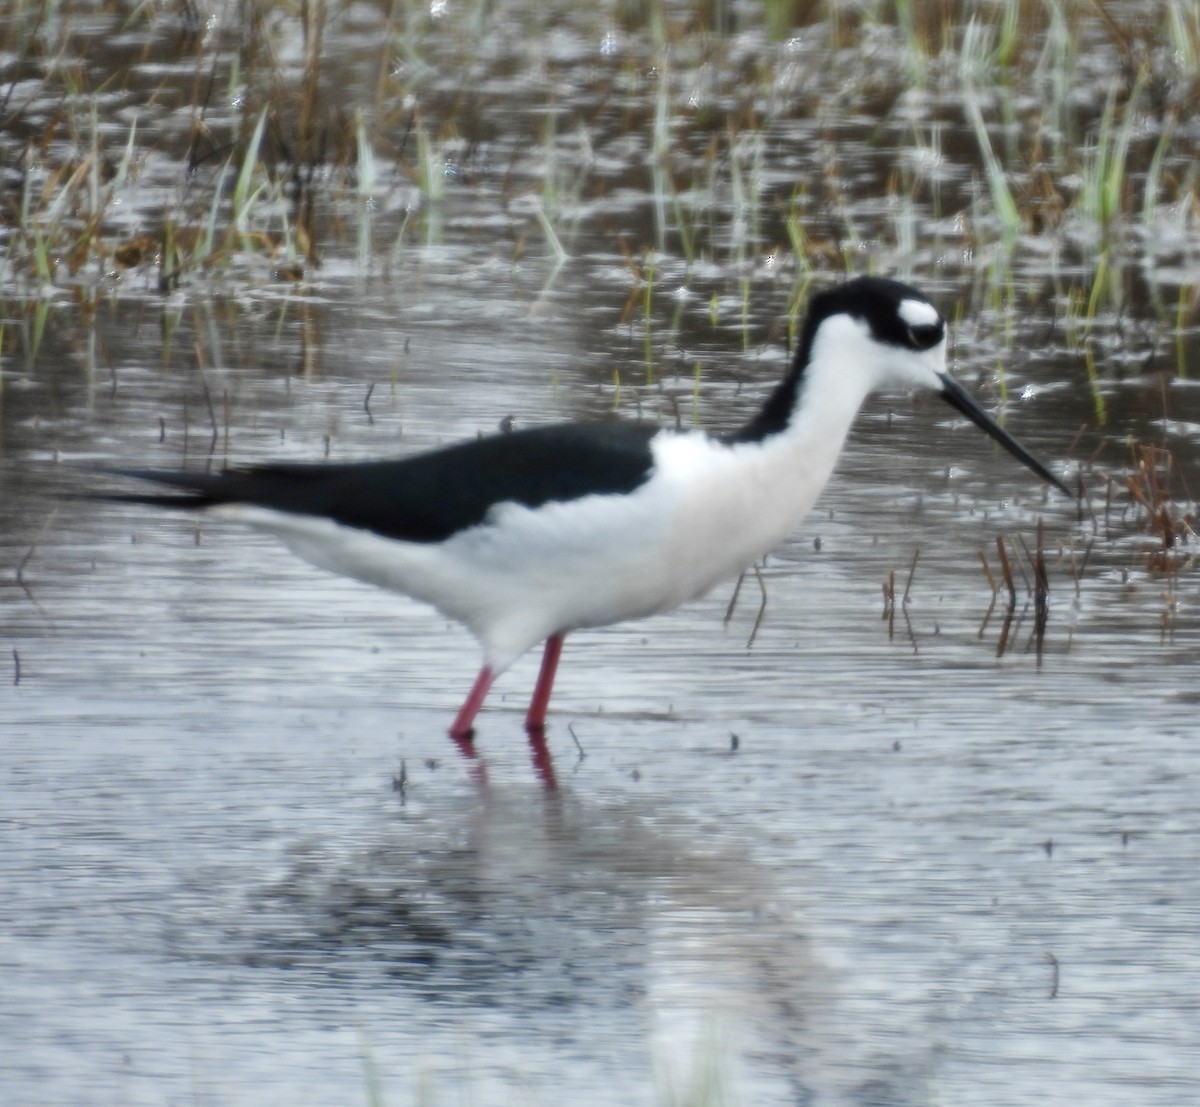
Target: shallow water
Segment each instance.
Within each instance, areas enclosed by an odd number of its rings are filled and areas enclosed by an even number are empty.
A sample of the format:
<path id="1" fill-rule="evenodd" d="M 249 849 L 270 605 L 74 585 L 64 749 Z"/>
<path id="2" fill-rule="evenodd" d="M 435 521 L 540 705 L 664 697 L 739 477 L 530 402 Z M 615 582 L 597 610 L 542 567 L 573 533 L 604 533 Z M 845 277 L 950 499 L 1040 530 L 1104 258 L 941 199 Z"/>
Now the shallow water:
<path id="1" fill-rule="evenodd" d="M 384 1103 L 1179 1104 L 1192 1096 L 1200 1047 L 1200 967 L 1195 663 L 1200 650 L 1193 567 L 1156 575 L 1127 499 L 1107 500 L 1096 467 L 1124 475 L 1126 435 L 1168 446 L 1195 488 L 1196 396 L 1192 383 L 1111 370 L 1091 389 L 1045 298 L 1009 319 L 971 285 L 972 263 L 905 253 L 872 223 L 883 140 L 855 146 L 867 123 L 841 131 L 850 211 L 870 255 L 963 310 L 956 371 L 992 405 L 996 362 L 1006 365 L 1008 428 L 1058 469 L 1093 457 L 1083 518 L 941 406 L 892 397 L 871 402 L 820 505 L 765 567 L 766 616 L 750 647 L 760 593 L 751 579 L 723 630 L 732 585 L 675 614 L 569 638 L 548 729 L 560 788 L 541 787 L 520 727 L 536 657 L 506 673 L 478 723 L 485 770 L 460 758 L 443 734 L 478 662 L 466 633 L 419 606 L 317 573 L 255 535 L 53 496 L 86 480 L 78 465 L 383 456 L 493 430 L 508 415 L 525 425 L 610 411 L 726 429 L 743 419 L 786 363 L 782 344 L 794 273 L 755 248 L 748 342 L 740 319 L 743 270 L 727 255 L 691 266 L 667 249 L 658 260 L 648 372 L 640 312 L 621 318 L 635 282 L 616 233 L 647 241 L 654 206 L 640 162 L 655 86 L 637 64 L 596 61 L 589 20 L 548 29 L 527 15 L 479 66 L 485 94 L 520 88 L 509 133 L 499 103 L 471 117 L 487 135 L 470 186 L 450 191 L 437 234 L 409 242 L 391 271 L 364 274 L 332 233 L 322 267 L 299 286 L 250 277 L 196 281 L 163 298 L 146 272 L 114 278 L 88 317 L 68 286 L 57 287 L 37 354 L 22 361 L 8 339 L 0 407 L 0 534 L 8 675 L 1 691 L 0 1082 L 10 1103 Z M 537 245 L 514 257 L 513 212 L 497 181 L 534 134 L 554 76 L 556 95 L 582 106 L 609 95 L 627 112 L 592 134 L 599 175 L 621 183 L 585 189 L 569 260 L 559 267 Z M 1005 644 L 978 553 L 1034 542 L 1040 518 L 1049 563 L 1050 619 L 1039 658 L 1025 589 Z M 749 31 L 728 40 L 732 59 L 774 58 L 778 95 L 820 97 L 817 76 Z M 346 87 L 365 80 L 371 13 L 356 7 L 327 42 L 343 47 Z M 459 39 L 431 34 L 433 102 L 458 86 Z M 1096 325 L 1122 367 L 1151 339 L 1107 315 Z M 1067 274 L 1027 244 L 1014 268 L 1024 291 Z M 768 181 L 794 181 L 805 121 L 763 168 Z M 546 44 L 539 84 L 505 69 L 530 49 L 518 28 Z M 900 595 L 919 551 L 906 602 L 886 621 L 880 587 L 893 570 Z M 714 189 L 714 238 L 735 237 L 732 198 Z M 629 53 L 655 60 L 635 32 L 613 32 Z M 7 320 L 26 319 L 18 288 L 5 286 Z M 1110 424 L 1094 426 L 1096 391 L 1109 402 Z M 163 156 L 178 159 L 165 106 Z M 950 163 L 947 190 L 970 176 Z"/>

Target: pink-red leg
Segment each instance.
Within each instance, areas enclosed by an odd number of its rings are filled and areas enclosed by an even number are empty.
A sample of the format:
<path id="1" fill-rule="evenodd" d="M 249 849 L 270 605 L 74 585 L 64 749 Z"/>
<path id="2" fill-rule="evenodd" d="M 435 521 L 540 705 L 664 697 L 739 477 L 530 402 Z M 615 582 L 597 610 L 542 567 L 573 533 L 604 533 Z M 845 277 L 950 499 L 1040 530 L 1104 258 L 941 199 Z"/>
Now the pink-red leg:
<path id="1" fill-rule="evenodd" d="M 557 668 L 563 645 L 564 635 L 555 633 L 546 640 L 539 674 L 526 718 L 526 730 L 532 734 L 543 730 Z"/>
<path id="2" fill-rule="evenodd" d="M 450 736 L 461 745 L 470 740 L 474 721 L 496 676 L 489 666 L 485 665 L 480 671 L 468 696 L 457 715 L 450 729 Z"/>

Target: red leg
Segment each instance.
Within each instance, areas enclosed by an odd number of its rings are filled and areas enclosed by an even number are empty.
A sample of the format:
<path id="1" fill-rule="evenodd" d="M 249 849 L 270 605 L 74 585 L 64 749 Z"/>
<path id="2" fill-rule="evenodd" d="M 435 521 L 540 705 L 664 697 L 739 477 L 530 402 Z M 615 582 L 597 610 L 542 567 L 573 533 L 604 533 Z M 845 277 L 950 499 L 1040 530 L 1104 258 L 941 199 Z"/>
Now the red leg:
<path id="1" fill-rule="evenodd" d="M 495 678 L 490 666 L 485 665 L 480 671 L 468 696 L 463 704 L 450 729 L 450 736 L 461 745 L 470 739 L 475 719 Z"/>
<path id="2" fill-rule="evenodd" d="M 563 645 L 563 634 L 555 634 L 546 639 L 540 671 L 528 711 L 526 721 L 526 729 L 530 732 L 539 732 L 543 730 L 555 675 Z"/>

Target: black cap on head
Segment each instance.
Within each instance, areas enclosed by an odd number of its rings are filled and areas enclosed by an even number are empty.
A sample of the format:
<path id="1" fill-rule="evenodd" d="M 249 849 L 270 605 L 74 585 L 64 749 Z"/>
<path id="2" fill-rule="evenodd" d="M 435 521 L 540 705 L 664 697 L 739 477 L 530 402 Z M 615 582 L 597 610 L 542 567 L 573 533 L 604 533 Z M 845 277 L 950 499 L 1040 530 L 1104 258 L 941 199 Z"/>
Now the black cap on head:
<path id="1" fill-rule="evenodd" d="M 801 343 L 810 343 L 821 322 L 829 317 L 843 313 L 865 321 L 876 341 L 916 351 L 932 348 L 945 338 L 945 323 L 938 311 L 923 293 L 907 284 L 888 278 L 866 276 L 857 278 L 812 297 Z"/>

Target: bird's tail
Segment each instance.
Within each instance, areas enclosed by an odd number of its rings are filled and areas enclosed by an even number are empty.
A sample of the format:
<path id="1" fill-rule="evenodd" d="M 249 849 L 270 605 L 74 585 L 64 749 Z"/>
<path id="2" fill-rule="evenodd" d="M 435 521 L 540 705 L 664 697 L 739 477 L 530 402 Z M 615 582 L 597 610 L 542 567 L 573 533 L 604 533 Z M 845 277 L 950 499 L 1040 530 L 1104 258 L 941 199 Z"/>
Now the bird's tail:
<path id="1" fill-rule="evenodd" d="M 171 487 L 179 491 L 140 492 L 132 491 L 128 492 L 104 490 L 71 491 L 64 494 L 66 499 L 122 503 L 189 510 L 204 509 L 230 500 L 228 493 L 222 494 L 224 482 L 220 475 L 211 473 L 147 469 L 128 469 L 101 467 L 90 471 L 96 473 Z"/>

